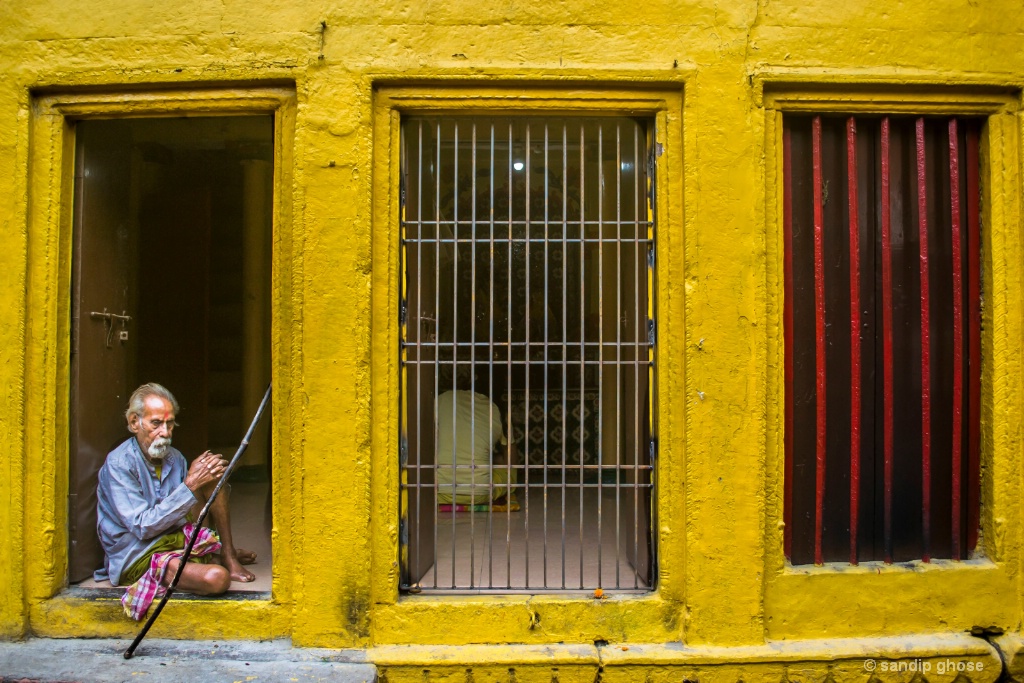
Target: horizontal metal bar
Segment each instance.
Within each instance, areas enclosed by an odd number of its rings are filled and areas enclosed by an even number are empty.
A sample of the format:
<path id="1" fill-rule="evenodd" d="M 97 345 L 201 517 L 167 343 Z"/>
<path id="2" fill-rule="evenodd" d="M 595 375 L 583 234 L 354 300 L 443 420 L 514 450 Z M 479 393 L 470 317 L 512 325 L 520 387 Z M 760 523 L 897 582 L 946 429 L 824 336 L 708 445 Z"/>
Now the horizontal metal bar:
<path id="1" fill-rule="evenodd" d="M 646 338 L 641 340 L 617 343 L 613 342 L 587 341 L 550 341 L 546 342 L 534 341 L 511 341 L 487 340 L 476 342 L 429 342 L 425 341 L 411 342 L 402 342 L 403 347 L 410 348 L 420 347 L 445 350 L 458 349 L 484 349 L 491 348 L 503 350 L 509 348 L 521 350 L 525 348 L 536 349 L 546 348 L 551 349 L 564 349 L 568 351 L 577 351 L 582 347 L 587 350 L 594 350 L 602 348 L 635 347 L 649 348 L 653 346 Z M 469 359 L 461 358 L 457 359 L 432 359 L 423 362 L 437 363 L 443 367 L 455 363 L 462 365 L 470 363 Z M 561 365 L 562 361 L 549 359 L 546 363 L 539 359 L 533 359 L 533 364 L 539 367 L 544 366 L 553 368 Z M 608 360 L 604 364 L 614 364 L 614 361 Z M 483 363 L 487 358 L 480 358 Z"/>
<path id="2" fill-rule="evenodd" d="M 493 234 L 508 237 L 510 228 L 517 229 L 532 228 L 539 232 L 544 230 L 553 231 L 559 235 L 556 239 L 561 239 L 561 232 L 578 232 L 581 227 L 614 230 L 619 226 L 630 227 L 636 226 L 646 228 L 654 227 L 654 222 L 638 217 L 615 222 L 601 221 L 559 219 L 548 221 L 535 221 L 515 220 L 511 221 L 498 219 L 494 220 L 446 221 L 416 220 L 407 218 L 400 223 L 403 228 L 459 228 L 460 235 L 466 234 L 484 236 Z M 460 240 L 471 241 L 475 238 L 462 236 Z M 632 243 L 633 237 L 621 241 Z M 455 237 L 442 237 L 442 239 L 451 240 Z M 415 237 L 406 237 L 406 239 L 418 239 Z"/>
<path id="3" fill-rule="evenodd" d="M 563 467 L 567 473 L 589 472 L 612 472 L 615 468 L 603 465 L 584 466 L 567 464 Z M 483 490 L 500 490 L 506 488 L 506 483 L 458 483 L 459 487 L 471 488 Z M 554 467 L 561 472 L 563 466 L 559 463 L 547 465 L 532 465 L 525 469 L 521 466 L 511 468 L 513 472 L 520 473 L 541 472 L 546 469 Z M 620 472 L 637 474 L 653 472 L 653 467 L 649 465 L 640 466 L 624 465 L 618 468 Z M 418 470 L 429 471 L 436 469 L 429 465 L 409 465 L 401 466 L 404 471 L 414 472 Z M 472 471 L 474 466 L 470 465 L 451 466 L 447 464 L 442 466 L 445 471 Z M 405 488 L 434 487 L 434 483 L 421 483 L 402 483 Z M 650 486 L 652 482 L 626 482 L 625 487 L 645 488 Z M 435 484 L 440 488 L 449 487 L 453 484 Z M 602 481 L 584 483 L 599 485 Z M 509 468 L 498 465 L 503 471 Z M 481 469 L 478 464 L 475 469 Z"/>
<path id="4" fill-rule="evenodd" d="M 401 585 L 402 590 L 415 590 L 419 595 L 428 593 L 432 596 L 498 595 L 512 595 L 535 594 L 542 591 L 545 596 L 556 596 L 563 595 L 571 597 L 588 596 L 593 596 L 595 588 L 578 590 L 564 589 L 515 588 L 511 589 L 499 588 L 488 589 L 478 588 L 469 589 L 457 588 L 436 588 L 425 586 L 417 586 Z M 618 588 L 606 587 L 601 589 L 605 595 L 625 595 L 650 594 L 650 588 Z"/>
<path id="5" fill-rule="evenodd" d="M 566 361 L 567 370 L 575 370 L 574 375 L 578 374 L 580 367 L 591 368 L 608 368 L 608 369 L 633 367 L 638 368 L 648 368 L 654 365 L 652 360 L 645 358 L 641 358 L 634 360 L 580 360 Z M 532 365 L 530 360 L 512 360 L 500 359 L 503 365 L 541 370 L 542 365 Z M 434 367 L 435 364 L 428 360 L 408 360 L 404 363 L 410 367 Z M 534 389 L 530 390 L 520 389 L 519 394 L 528 393 L 533 396 L 543 397 L 553 392 Z M 581 390 L 585 392 L 597 386 L 588 383 L 581 387 L 570 388 L 569 391 L 576 393 Z M 459 365 L 483 364 L 487 359 L 479 359 L 473 361 L 466 360 L 457 361 Z M 451 388 L 450 383 L 446 386 L 443 382 L 438 385 L 440 390 L 446 390 Z M 548 370 L 561 368 L 562 363 L 558 362 L 557 366 L 548 366 Z M 452 365 L 451 361 L 440 365 Z"/>
<path id="6" fill-rule="evenodd" d="M 652 241 L 645 238 L 630 239 L 625 245 L 621 239 L 614 237 L 602 237 L 566 238 L 556 237 L 552 238 L 534 237 L 508 237 L 504 235 L 494 238 L 495 246 L 499 246 L 507 244 L 524 244 L 528 243 L 542 246 L 549 243 L 554 239 L 560 244 L 572 245 L 577 244 L 606 244 L 623 245 L 629 247 L 633 245 L 646 245 Z M 460 244 L 478 246 L 489 246 L 489 240 L 482 238 L 460 238 L 408 237 L 402 240 L 402 244 L 407 246 L 435 244 L 449 245 L 454 244 Z M 639 251 L 634 248 L 634 252 Z"/>

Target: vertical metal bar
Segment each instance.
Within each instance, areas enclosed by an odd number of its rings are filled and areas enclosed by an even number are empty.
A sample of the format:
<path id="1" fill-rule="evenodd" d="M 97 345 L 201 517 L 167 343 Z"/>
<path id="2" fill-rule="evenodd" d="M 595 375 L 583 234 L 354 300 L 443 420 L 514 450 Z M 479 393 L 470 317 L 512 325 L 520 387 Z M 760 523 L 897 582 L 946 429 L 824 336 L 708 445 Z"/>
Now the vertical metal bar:
<path id="1" fill-rule="evenodd" d="M 514 350 L 512 330 L 512 268 L 514 248 L 513 209 L 513 194 L 514 144 L 513 125 L 510 120 L 508 127 L 507 189 L 508 255 L 506 302 L 506 336 L 507 352 L 506 371 L 507 438 L 511 447 L 514 436 L 514 429 L 512 415 L 512 389 Z M 507 506 L 506 511 L 506 588 L 511 588 L 511 533 L 512 527 L 511 506 Z M 507 475 L 510 482 L 513 470 L 510 457 L 507 464 Z M 524 490 L 524 506 L 525 504 L 525 488 Z"/>
<path id="2" fill-rule="evenodd" d="M 979 130 L 973 125 L 967 128 L 965 169 L 967 216 L 968 315 L 969 334 L 968 341 L 968 479 L 966 495 L 967 503 L 967 556 L 977 547 L 980 507 L 980 398 L 981 356 L 980 352 L 982 303 L 981 298 L 981 266 L 980 241 Z"/>
<path id="3" fill-rule="evenodd" d="M 488 362 L 488 396 L 493 410 L 496 398 L 494 388 L 494 320 L 495 316 L 494 297 L 495 245 L 494 201 L 495 181 L 495 125 L 491 121 L 490 127 L 489 193 L 488 212 L 489 265 L 488 276 L 488 344 L 487 348 Z M 487 515 L 488 526 L 487 535 L 488 575 L 487 588 L 493 588 L 493 531 L 494 513 L 492 508 Z M 492 501 L 495 496 L 492 488 L 494 484 L 494 465 L 492 457 L 491 470 L 489 476 L 489 490 Z M 494 444 L 493 418 L 488 425 L 489 444 Z M 505 496 L 507 506 L 511 504 L 510 487 L 506 483 Z M 506 448 L 506 465 L 509 461 L 510 446 Z"/>
<path id="4" fill-rule="evenodd" d="M 822 545 L 826 458 L 826 354 L 824 240 L 822 184 L 821 135 L 821 116 L 815 116 L 812 123 L 814 242 L 815 313 L 816 327 L 816 482 L 815 505 L 815 564 L 823 564 Z"/>
<path id="5" fill-rule="evenodd" d="M 633 229 L 633 243 L 634 295 L 633 309 L 634 321 L 632 358 L 634 362 L 634 389 L 633 393 L 634 427 L 632 436 L 633 440 L 633 536 L 634 540 L 633 557 L 638 559 L 640 534 L 639 515 L 639 502 L 642 491 L 640 472 L 640 460 L 644 445 L 641 438 L 640 377 L 644 367 L 640 364 L 641 356 L 641 341 L 644 337 L 643 332 L 644 313 L 641 309 L 640 301 L 641 269 L 646 273 L 646 264 L 642 258 L 640 237 L 641 221 L 640 208 L 641 188 L 639 180 L 641 166 L 639 124 L 634 122 L 633 127 L 633 175 L 634 183 L 632 199 Z M 633 581 L 635 589 L 640 586 L 639 562 L 634 561 Z"/>
<path id="6" fill-rule="evenodd" d="M 598 395 L 600 418 L 598 422 L 597 515 L 597 569 L 598 577 L 597 584 L 600 588 L 603 584 L 602 574 L 603 566 L 603 506 L 604 424 L 607 417 L 604 413 L 604 372 L 605 368 L 604 327 L 604 288 L 603 284 L 604 266 L 603 260 L 604 234 L 604 214 L 603 209 L 605 197 L 604 150 L 604 124 L 599 122 L 598 127 L 598 307 L 599 374 Z"/>
<path id="7" fill-rule="evenodd" d="M 952 279 L 953 291 L 953 362 L 952 431 L 952 515 L 951 524 L 952 559 L 961 560 L 961 492 L 962 436 L 963 376 L 963 308 L 960 185 L 959 162 L 959 141 L 957 119 L 951 117 L 948 123 L 949 173 L 951 208 Z"/>
<path id="8" fill-rule="evenodd" d="M 435 144 L 436 148 L 436 161 L 433 179 L 435 186 L 434 224 L 436 241 L 434 274 L 435 278 L 434 292 L 435 340 L 433 358 L 435 396 L 440 385 L 440 266 L 441 262 L 440 257 L 442 247 L 441 236 L 440 194 L 441 152 L 441 124 L 439 120 L 436 124 Z M 435 471 L 434 480 L 434 504 L 432 512 L 434 519 L 434 534 L 433 547 L 435 559 L 433 567 L 433 588 L 439 587 L 438 565 L 439 539 L 439 517 L 437 505 L 439 490 L 438 476 Z M 433 427 L 433 451 L 436 466 L 439 440 L 438 436 L 439 416 L 435 397 L 432 410 Z"/>
<path id="9" fill-rule="evenodd" d="M 476 308 L 477 304 L 476 287 L 476 240 L 477 224 L 476 197 L 477 143 L 477 124 L 475 120 L 471 124 L 470 157 L 470 186 L 471 196 L 470 235 L 468 243 L 470 254 L 470 359 L 469 372 L 472 410 L 470 418 L 470 446 L 475 450 L 477 422 L 476 417 L 475 355 L 476 343 Z M 476 586 L 476 534 L 477 466 L 475 452 L 470 465 L 470 502 L 469 506 L 470 528 L 470 588 Z M 488 453 L 488 472 L 493 465 L 492 453 Z"/>
<path id="10" fill-rule="evenodd" d="M 883 370 L 883 398 L 884 506 L 883 520 L 884 528 L 884 550 L 885 562 L 891 564 L 893 560 L 892 494 L 893 474 L 893 335 L 892 304 L 891 226 L 890 167 L 890 121 L 887 116 L 881 122 L 881 190 L 882 254 Z"/>
<path id="11" fill-rule="evenodd" d="M 856 120 L 851 115 L 847 122 L 847 168 L 849 235 L 850 281 L 850 379 L 851 383 L 850 444 L 850 563 L 856 565 L 858 561 L 858 528 L 859 510 L 861 411 L 861 340 L 859 233 L 858 199 L 857 137 Z"/>
<path id="12" fill-rule="evenodd" d="M 531 155 L 531 125 L 528 120 L 525 127 L 525 210 L 525 258 L 526 266 L 525 289 L 526 317 L 525 334 L 525 380 L 524 431 L 526 435 L 523 460 L 524 464 L 524 505 L 525 549 L 524 553 L 525 567 L 525 587 L 530 587 L 529 572 L 529 559 L 530 551 L 529 528 L 530 499 L 529 495 L 530 449 L 530 409 L 531 340 L 531 238 L 532 234 L 531 191 L 532 160 Z"/>
<path id="13" fill-rule="evenodd" d="M 549 216 L 550 212 L 549 199 L 549 126 L 545 120 L 544 127 L 544 173 L 543 177 L 544 187 L 544 214 L 543 218 L 544 234 L 544 291 L 543 328 L 544 332 L 543 345 L 543 399 L 544 415 L 543 422 L 544 438 L 543 495 L 543 587 L 548 588 L 548 505 L 549 501 L 548 480 L 548 455 L 547 451 L 548 435 L 548 360 L 549 320 L 547 303 L 549 294 Z"/>
<path id="14" fill-rule="evenodd" d="M 931 385 L 930 358 L 930 311 L 928 235 L 926 181 L 925 134 L 924 117 L 916 119 L 916 143 L 919 249 L 920 297 L 921 302 L 920 317 L 921 339 L 921 380 L 922 488 L 923 562 L 930 562 L 930 534 L 931 458 Z"/>
<path id="15" fill-rule="evenodd" d="M 568 365 L 568 301 L 567 297 L 568 283 L 568 243 L 567 239 L 568 225 L 568 187 L 567 183 L 568 169 L 568 143 L 567 126 L 563 121 L 562 128 L 562 215 L 561 227 L 562 233 L 562 307 L 562 331 L 561 338 L 562 370 L 561 429 L 563 436 L 561 474 L 561 589 L 566 589 L 566 524 L 567 520 L 566 505 L 567 484 L 566 479 L 566 469 L 569 443 L 567 421 Z"/>
<path id="16" fill-rule="evenodd" d="M 581 122 L 579 151 L 580 159 L 580 256 L 581 260 L 580 273 L 580 403 L 581 437 L 583 431 L 583 421 L 586 417 L 585 408 L 586 346 L 585 321 L 586 266 L 586 214 L 585 167 L 586 158 L 585 151 L 585 126 Z M 578 527 L 579 541 L 579 589 L 584 588 L 584 538 L 583 533 L 584 525 L 585 441 L 581 438 L 579 448 L 579 521 Z"/>
<path id="17" fill-rule="evenodd" d="M 791 136 L 789 127 L 784 126 L 783 133 L 784 241 L 785 260 L 784 269 L 784 320 L 785 358 L 784 362 L 785 384 L 785 431 L 784 435 L 785 457 L 784 503 L 784 553 L 787 558 L 792 558 L 793 517 L 792 508 L 794 470 L 793 465 L 794 410 L 793 359 L 793 310 L 795 305 L 793 279 L 793 262 L 792 159 Z"/>
<path id="18" fill-rule="evenodd" d="M 459 125 L 457 120 L 454 124 L 453 141 L 453 195 L 455 199 L 453 213 L 453 245 L 454 251 L 452 293 L 452 304 L 451 309 L 453 317 L 452 350 L 452 390 L 457 390 L 457 381 L 459 348 L 458 308 L 459 250 L 459 200 L 460 193 L 458 172 L 459 166 Z M 452 405 L 452 496 L 450 516 L 452 528 L 451 554 L 452 560 L 452 588 L 457 587 L 456 576 L 456 542 L 457 534 L 456 519 L 458 475 L 457 462 L 457 424 L 456 405 L 453 400 Z"/>
<path id="19" fill-rule="evenodd" d="M 621 587 L 620 572 L 620 528 L 621 506 L 620 477 L 622 461 L 621 447 L 624 437 L 620 432 L 623 422 L 621 418 L 622 414 L 621 398 L 622 390 L 622 341 L 621 337 L 622 327 L 622 251 L 621 247 L 622 241 L 621 226 L 622 218 L 621 206 L 622 196 L 622 183 L 621 124 L 616 123 L 616 159 L 615 163 L 616 191 L 616 307 L 617 314 L 616 325 L 616 409 L 615 422 L 616 426 L 615 479 L 615 588 Z"/>

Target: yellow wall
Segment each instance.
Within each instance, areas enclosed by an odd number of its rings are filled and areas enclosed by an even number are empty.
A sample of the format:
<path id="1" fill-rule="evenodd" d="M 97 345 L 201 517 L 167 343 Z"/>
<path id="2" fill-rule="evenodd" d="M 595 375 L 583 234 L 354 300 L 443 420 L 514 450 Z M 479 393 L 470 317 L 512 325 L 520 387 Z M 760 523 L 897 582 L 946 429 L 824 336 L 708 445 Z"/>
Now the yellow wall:
<path id="1" fill-rule="evenodd" d="M 1021 630 L 1021 391 L 1020 88 L 1024 81 L 1024 9 L 1012 0 L 839 3 L 821 0 L 598 2 L 281 2 L 265 0 L 202 2 L 7 0 L 0 13 L 0 387 L 0 587 L 0 635 L 127 636 L 134 631 L 111 602 L 61 596 L 67 478 L 68 188 L 68 117 L 194 111 L 275 111 L 278 118 L 274 338 L 275 505 L 275 598 L 262 604 L 194 600 L 171 605 L 153 635 L 176 637 L 290 637 L 299 645 L 375 648 L 379 660 L 414 673 L 420 655 L 388 646 L 433 644 L 684 643 L 702 650 L 703 662 L 773 662 L 767 643 L 839 638 L 899 649 L 887 637 L 919 633 L 958 634 L 978 624 Z M 563 598 L 398 598 L 396 573 L 397 293 L 396 111 L 429 107 L 438 92 L 454 107 L 554 102 L 594 108 L 635 100 L 657 114 L 665 153 L 659 161 L 658 252 L 659 590 L 650 596 L 595 601 Z M 921 567 L 786 569 L 781 553 L 782 381 L 778 112 L 795 109 L 844 110 L 976 112 L 990 117 L 985 139 L 986 313 L 983 430 L 983 542 L 988 560 Z M 638 646 L 616 652 L 620 666 L 669 667 L 682 661 Z M 592 652 L 560 655 L 585 677 L 595 664 Z M 920 653 L 965 652 L 963 642 L 926 641 Z M 465 650 L 449 656 L 488 659 L 488 651 Z"/>

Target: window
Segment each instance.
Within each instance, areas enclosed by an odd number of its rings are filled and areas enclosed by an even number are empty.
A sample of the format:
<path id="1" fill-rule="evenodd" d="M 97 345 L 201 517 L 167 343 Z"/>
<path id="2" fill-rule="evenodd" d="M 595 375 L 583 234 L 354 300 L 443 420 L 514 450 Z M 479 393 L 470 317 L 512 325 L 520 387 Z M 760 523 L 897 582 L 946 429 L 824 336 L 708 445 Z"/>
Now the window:
<path id="1" fill-rule="evenodd" d="M 976 547 L 979 522 L 979 409 L 981 313 L 979 146 L 981 118 L 836 116 L 787 114 L 783 117 L 785 272 L 785 554 L 794 565 L 834 561 L 966 559 Z"/>
<path id="2" fill-rule="evenodd" d="M 406 116 L 401 125 L 403 278 L 402 319 L 403 413 L 401 448 L 402 480 L 402 589 L 413 591 L 560 591 L 604 589 L 644 592 L 652 587 L 653 564 L 650 399 L 653 362 L 651 177 L 648 168 L 652 121 L 611 116 L 575 117 Z"/>

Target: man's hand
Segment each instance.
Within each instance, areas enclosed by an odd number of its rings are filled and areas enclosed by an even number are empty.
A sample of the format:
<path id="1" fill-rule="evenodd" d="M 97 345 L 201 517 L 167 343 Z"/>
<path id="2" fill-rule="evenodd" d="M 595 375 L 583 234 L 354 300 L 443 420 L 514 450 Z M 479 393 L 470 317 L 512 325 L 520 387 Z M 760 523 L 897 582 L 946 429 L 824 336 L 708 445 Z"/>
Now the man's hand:
<path id="1" fill-rule="evenodd" d="M 198 494 L 202 488 L 209 484 L 216 482 L 222 477 L 228 462 L 219 454 L 214 454 L 207 450 L 195 460 L 190 467 L 185 479 L 185 484 L 194 494 Z"/>

